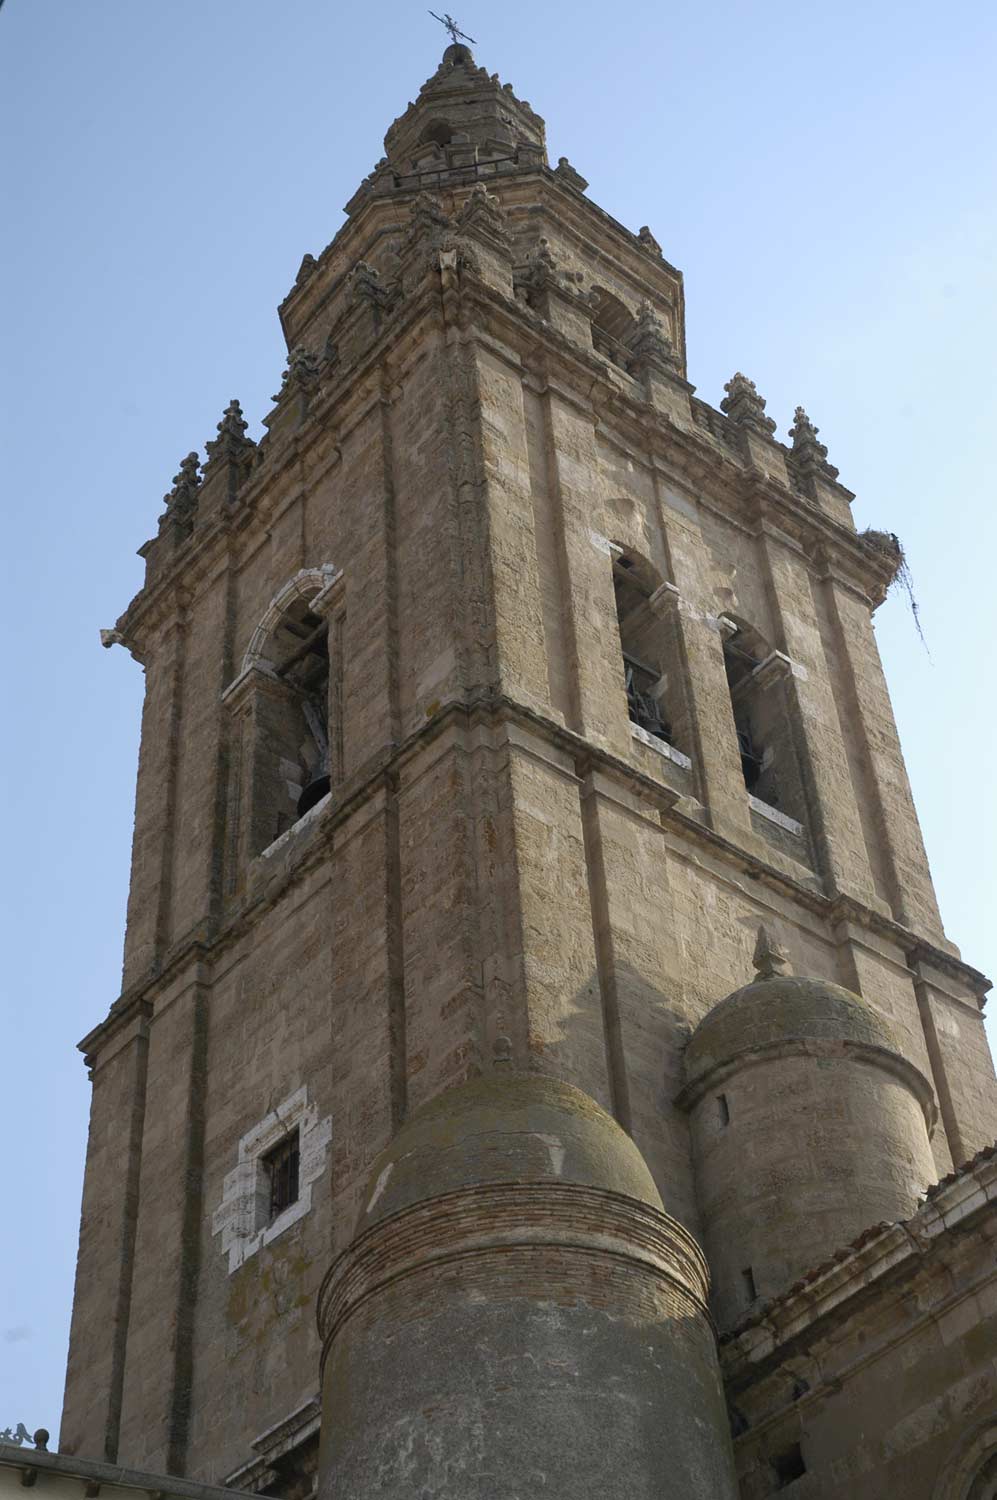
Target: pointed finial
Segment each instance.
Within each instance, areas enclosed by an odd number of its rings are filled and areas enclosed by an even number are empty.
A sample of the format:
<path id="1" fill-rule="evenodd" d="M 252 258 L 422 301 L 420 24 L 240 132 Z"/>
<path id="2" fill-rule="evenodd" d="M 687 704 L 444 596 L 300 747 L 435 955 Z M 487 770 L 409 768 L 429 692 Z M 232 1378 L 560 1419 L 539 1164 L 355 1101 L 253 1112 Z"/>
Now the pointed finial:
<path id="1" fill-rule="evenodd" d="M 217 430 L 220 434 L 233 436 L 242 439 L 249 425 L 245 421 L 241 405 L 237 398 L 233 398 L 225 409 L 222 419 L 217 425 Z"/>
<path id="2" fill-rule="evenodd" d="M 827 462 L 827 447 L 818 441 L 819 430 L 813 423 L 802 406 L 795 408 L 794 423 L 789 432 L 792 443 L 792 457 L 802 469 L 812 472 L 818 470 L 833 478 L 838 476 L 838 470 Z"/>
<path id="3" fill-rule="evenodd" d="M 642 359 L 673 372 L 678 366 L 679 362 L 672 343 L 657 312 L 647 299 L 643 299 L 639 305 L 637 319 L 637 330 L 629 345 L 636 359 Z"/>
<path id="4" fill-rule="evenodd" d="M 177 491 L 182 487 L 196 488 L 200 483 L 198 472 L 199 468 L 199 458 L 197 452 L 192 451 L 181 460 L 178 474 L 174 476 L 173 481 L 174 490 Z"/>
<path id="5" fill-rule="evenodd" d="M 588 182 L 572 165 L 567 157 L 563 156 L 559 158 L 555 173 L 557 177 L 580 192 L 584 192 L 588 186 Z"/>
<path id="6" fill-rule="evenodd" d="M 776 977 L 789 966 L 788 956 L 784 948 L 772 937 L 763 923 L 758 929 L 757 939 L 752 961 L 754 966 L 756 979 L 764 979 Z"/>
<path id="7" fill-rule="evenodd" d="M 316 268 L 318 263 L 316 258 L 310 253 L 306 253 L 303 257 L 296 276 L 294 285 L 297 287 L 310 278 Z"/>
<path id="8" fill-rule="evenodd" d="M 727 394 L 720 404 L 720 409 L 734 421 L 763 435 L 768 436 L 775 431 L 775 422 L 765 414 L 766 401 L 759 395 L 754 382 L 740 372 L 736 372 L 724 388 Z"/>
<path id="9" fill-rule="evenodd" d="M 217 425 L 217 437 L 206 444 L 207 458 L 206 472 L 213 472 L 217 463 L 229 461 L 239 464 L 256 446 L 254 441 L 246 436 L 248 426 L 238 399 L 233 398 L 225 409 L 221 420 Z"/>

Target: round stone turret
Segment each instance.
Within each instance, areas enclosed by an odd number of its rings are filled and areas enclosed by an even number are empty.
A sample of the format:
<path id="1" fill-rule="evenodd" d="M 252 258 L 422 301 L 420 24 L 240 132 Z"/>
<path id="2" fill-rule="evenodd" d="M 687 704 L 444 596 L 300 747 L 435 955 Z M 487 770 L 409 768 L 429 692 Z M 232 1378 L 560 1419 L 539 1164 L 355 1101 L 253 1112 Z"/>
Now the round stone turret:
<path id="1" fill-rule="evenodd" d="M 690 1113 L 698 1194 L 713 1285 L 713 1306 L 720 1326 L 729 1327 L 759 1298 L 773 1297 L 875 1223 L 908 1217 L 935 1175 L 929 1141 L 936 1114 L 931 1085 L 904 1056 L 889 1024 L 860 997 L 825 980 L 768 973 L 721 1001 L 700 1023 L 686 1046 L 686 1083 L 679 1101 Z"/>
<path id="2" fill-rule="evenodd" d="M 548 1076 L 495 1073 L 437 1097 L 412 1116 L 373 1167 L 355 1240 L 332 1266 L 320 1293 L 318 1315 L 323 1347 L 323 1430 L 319 1488 L 324 1500 L 344 1495 L 400 1500 L 423 1494 L 459 1494 L 462 1500 L 509 1500 L 526 1494 L 577 1500 L 621 1494 L 640 1500 L 733 1500 L 737 1493 L 714 1337 L 706 1309 L 708 1284 L 705 1260 L 689 1234 L 667 1216 L 640 1151 L 610 1116 L 582 1091 Z"/>

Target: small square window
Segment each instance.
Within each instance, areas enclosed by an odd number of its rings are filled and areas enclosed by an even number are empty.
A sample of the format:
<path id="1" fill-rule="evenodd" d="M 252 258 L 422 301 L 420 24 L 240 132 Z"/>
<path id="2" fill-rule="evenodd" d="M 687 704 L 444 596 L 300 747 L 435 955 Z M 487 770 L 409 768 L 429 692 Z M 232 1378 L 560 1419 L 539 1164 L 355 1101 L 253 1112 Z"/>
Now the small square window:
<path id="1" fill-rule="evenodd" d="M 268 1222 L 272 1222 L 299 1198 L 299 1132 L 297 1128 L 262 1157 L 262 1165 L 269 1191 L 269 1203 Z"/>

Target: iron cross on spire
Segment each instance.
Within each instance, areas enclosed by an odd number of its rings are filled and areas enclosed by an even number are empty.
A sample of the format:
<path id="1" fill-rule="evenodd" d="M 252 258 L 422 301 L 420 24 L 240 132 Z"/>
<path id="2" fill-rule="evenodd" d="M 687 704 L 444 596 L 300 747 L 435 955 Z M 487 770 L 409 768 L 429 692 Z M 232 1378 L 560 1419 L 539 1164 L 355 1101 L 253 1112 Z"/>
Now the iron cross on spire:
<path id="1" fill-rule="evenodd" d="M 447 12 L 440 16 L 430 10 L 429 14 L 439 21 L 449 33 L 455 46 L 462 40 L 473 45 L 477 45 L 474 39 L 461 31 L 452 17 Z"/>

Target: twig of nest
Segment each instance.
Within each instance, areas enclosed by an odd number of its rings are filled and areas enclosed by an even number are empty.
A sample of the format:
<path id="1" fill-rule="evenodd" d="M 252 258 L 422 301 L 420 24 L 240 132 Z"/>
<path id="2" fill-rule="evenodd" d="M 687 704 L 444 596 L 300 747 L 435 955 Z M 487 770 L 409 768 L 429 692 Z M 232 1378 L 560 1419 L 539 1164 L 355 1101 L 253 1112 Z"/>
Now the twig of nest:
<path id="1" fill-rule="evenodd" d="M 887 590 L 898 584 L 906 595 L 918 634 L 930 659 L 930 655 L 921 625 L 918 604 L 915 596 L 912 577 L 902 544 L 895 533 L 882 531 L 870 527 L 859 533 L 866 544 L 889 559 L 894 567 L 893 576 Z"/>

